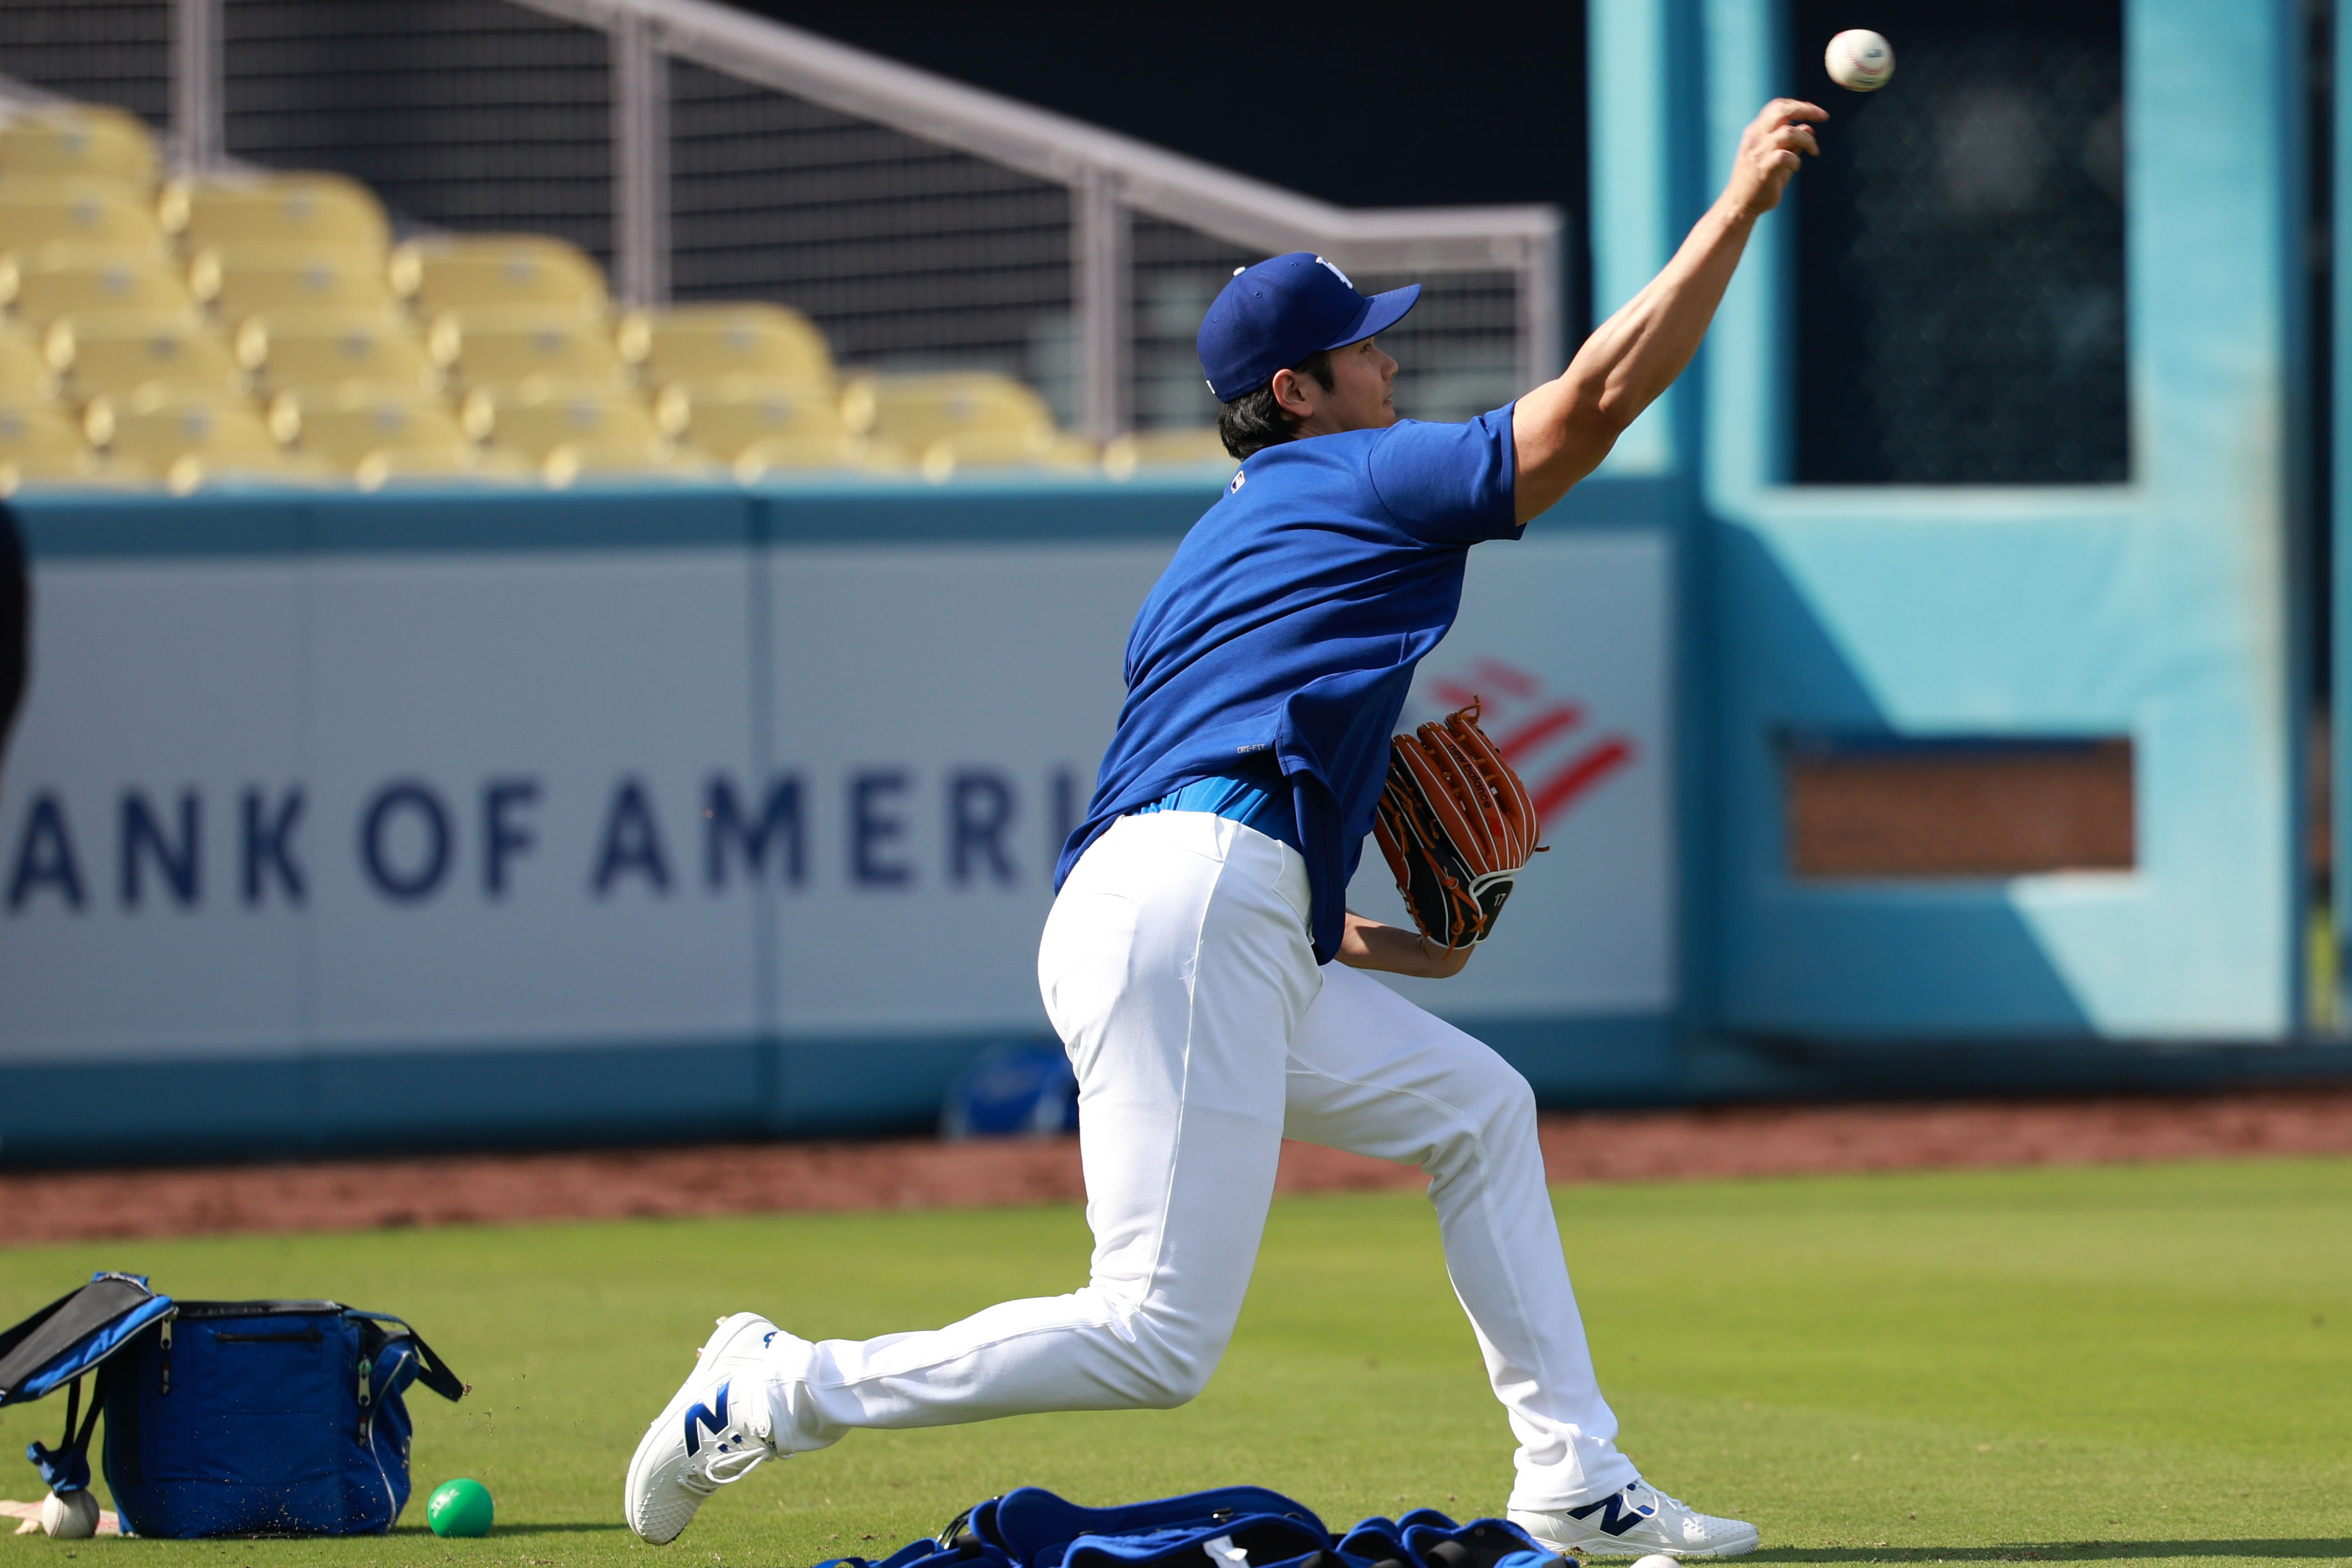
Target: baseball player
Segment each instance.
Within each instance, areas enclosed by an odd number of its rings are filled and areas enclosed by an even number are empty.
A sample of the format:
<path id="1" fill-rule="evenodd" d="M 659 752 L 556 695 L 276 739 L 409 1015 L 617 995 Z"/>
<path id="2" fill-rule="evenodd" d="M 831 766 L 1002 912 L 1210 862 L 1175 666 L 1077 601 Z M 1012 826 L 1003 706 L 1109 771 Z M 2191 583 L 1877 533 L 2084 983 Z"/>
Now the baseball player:
<path id="1" fill-rule="evenodd" d="M 940 1330 L 810 1343 L 747 1311 L 724 1319 L 635 1451 L 625 1485 L 627 1524 L 651 1542 L 674 1540 L 709 1494 L 772 1458 L 824 1448 L 856 1427 L 913 1428 L 1033 1412 L 1177 1406 L 1200 1394 L 1228 1345 L 1251 1274 L 1285 1135 L 1419 1166 L 1428 1173 L 1449 1272 L 1518 1445 L 1507 1517 L 1558 1551 L 1602 1555 L 1734 1556 L 1757 1546 L 1752 1525 L 1704 1514 L 1654 1489 L 1614 1443 L 1618 1422 L 1599 1391 L 1546 1186 L 1530 1089 L 1495 1053 L 1360 972 L 1450 976 L 1467 957 L 1362 917 L 1341 902 L 1383 786 L 1391 737 L 1415 668 L 1454 621 L 1471 544 L 1514 538 L 1600 463 L 1628 424 L 1674 381 L 1696 352 L 1753 228 L 1815 145 L 1818 107 L 1776 100 L 1745 130 L 1728 184 L 1661 274 L 1589 338 L 1561 377 L 1465 425 L 1401 422 L 1390 401 L 1396 364 L 1375 339 L 1415 304 L 1417 286 L 1366 298 L 1318 257 L 1288 254 L 1237 272 L 1208 311 L 1198 342 L 1227 447 L 1244 461 L 1228 491 L 1191 531 L 1139 613 L 1127 651 L 1128 694 L 1087 818 L 1068 841 L 1038 958 L 1044 1004 L 1076 1068 L 1092 1255 L 1089 1283 L 1068 1295 L 1002 1303 Z"/>

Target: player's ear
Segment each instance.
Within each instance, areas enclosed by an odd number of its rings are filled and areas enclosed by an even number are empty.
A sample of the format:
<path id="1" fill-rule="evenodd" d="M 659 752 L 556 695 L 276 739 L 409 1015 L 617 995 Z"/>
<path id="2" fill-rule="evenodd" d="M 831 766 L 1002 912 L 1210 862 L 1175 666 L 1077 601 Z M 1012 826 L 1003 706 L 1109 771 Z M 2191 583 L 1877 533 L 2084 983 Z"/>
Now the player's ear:
<path id="1" fill-rule="evenodd" d="M 1317 409 L 1307 390 L 1307 379 L 1285 367 L 1276 373 L 1269 385 L 1276 403 L 1285 412 L 1301 418 L 1311 417 Z"/>

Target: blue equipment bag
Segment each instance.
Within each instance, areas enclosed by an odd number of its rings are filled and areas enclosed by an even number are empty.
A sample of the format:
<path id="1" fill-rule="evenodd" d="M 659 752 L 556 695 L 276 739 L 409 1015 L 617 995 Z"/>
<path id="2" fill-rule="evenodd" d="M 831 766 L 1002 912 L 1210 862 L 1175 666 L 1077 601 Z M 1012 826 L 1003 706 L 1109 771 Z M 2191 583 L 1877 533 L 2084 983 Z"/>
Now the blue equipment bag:
<path id="1" fill-rule="evenodd" d="M 1263 1488 L 1232 1487 L 1107 1509 L 1082 1508 L 1038 1488 L 1022 1488 L 980 1504 L 953 1520 L 936 1538 L 913 1542 L 877 1564 L 856 1557 L 832 1560 L 817 1568 L 1560 1568 L 1560 1558 L 1506 1520 L 1482 1519 L 1463 1526 L 1433 1509 L 1415 1510 L 1400 1520 L 1367 1518 L 1337 1541 L 1305 1505 Z"/>
<path id="2" fill-rule="evenodd" d="M 102 1465 L 126 1533 L 166 1537 L 383 1533 L 396 1519 L 408 1498 L 410 1419 L 402 1394 L 415 1382 L 455 1402 L 467 1390 L 402 1320 L 328 1301 L 177 1302 L 150 1291 L 142 1277 L 100 1273 L 91 1283 L 0 1336 L 0 1405 L 28 1399 L 69 1383 L 66 1436 L 55 1449 L 35 1442 L 27 1453 L 53 1490 L 63 1493 L 89 1485 L 89 1447 L 100 1410 L 107 1415 Z M 80 1378 L 95 1373 L 89 1413 L 82 1417 Z"/>

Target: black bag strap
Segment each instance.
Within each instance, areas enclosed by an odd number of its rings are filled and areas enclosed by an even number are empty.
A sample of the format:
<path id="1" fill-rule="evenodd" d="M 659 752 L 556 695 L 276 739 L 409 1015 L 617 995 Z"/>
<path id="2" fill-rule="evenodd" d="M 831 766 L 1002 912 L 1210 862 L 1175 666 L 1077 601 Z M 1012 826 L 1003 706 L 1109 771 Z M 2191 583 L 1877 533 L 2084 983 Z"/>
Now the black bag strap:
<path id="1" fill-rule="evenodd" d="M 103 1405 L 102 1387 L 94 1387 L 87 1415 L 81 1414 L 82 1377 L 77 1376 L 69 1384 L 64 1432 L 57 1447 L 49 1448 L 37 1441 L 28 1446 L 27 1456 L 54 1491 L 63 1492 L 86 1489 L 91 1481 L 87 1453 Z M 113 1374 L 111 1365 L 99 1369 L 100 1382 Z"/>
<path id="2" fill-rule="evenodd" d="M 396 1324 L 404 1330 L 419 1356 L 418 1382 L 449 1402 L 457 1402 L 470 1391 L 470 1385 L 460 1381 L 438 1354 L 406 1321 L 394 1315 L 354 1308 L 344 1308 L 350 1316 Z"/>

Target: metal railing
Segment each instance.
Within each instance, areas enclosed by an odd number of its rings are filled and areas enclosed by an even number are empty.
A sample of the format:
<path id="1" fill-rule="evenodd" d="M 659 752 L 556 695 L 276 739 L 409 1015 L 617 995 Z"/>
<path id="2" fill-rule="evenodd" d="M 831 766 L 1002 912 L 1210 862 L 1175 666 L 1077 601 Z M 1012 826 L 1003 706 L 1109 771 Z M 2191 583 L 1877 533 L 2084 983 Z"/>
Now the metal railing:
<path id="1" fill-rule="evenodd" d="M 338 167 L 371 181 L 413 227 L 544 226 L 572 235 L 606 260 L 624 301 L 765 295 L 808 309 L 852 362 L 998 363 L 1039 384 L 1067 418 L 1099 438 L 1144 424 L 1202 424 L 1214 413 L 1189 364 L 1189 325 L 1233 265 L 1286 249 L 1322 253 L 1370 288 L 1410 276 L 1430 283 L 1429 302 L 1404 324 L 1401 404 L 1431 416 L 1455 417 L 1498 403 L 1556 371 L 1562 356 L 1563 216 L 1551 205 L 1347 209 L 706 0 L 341 0 L 333 6 L 247 0 L 106 0 L 152 31 L 169 14 L 168 142 L 184 167 L 204 168 L 226 160 Z M 454 126 L 452 98 L 470 105 L 461 131 L 416 131 L 429 104 Z M 363 112 L 364 89 L 411 102 L 415 114 Z M 5 0 L 0 10 L 72 13 L 82 0 Z M 502 53 L 427 46 L 436 27 L 448 42 L 495 37 Z M 504 139 L 494 127 L 507 109 L 540 129 Z M 453 91 L 430 92 L 404 80 L 438 73 Z M 503 89 L 525 100 L 505 107 L 481 99 Z"/>

